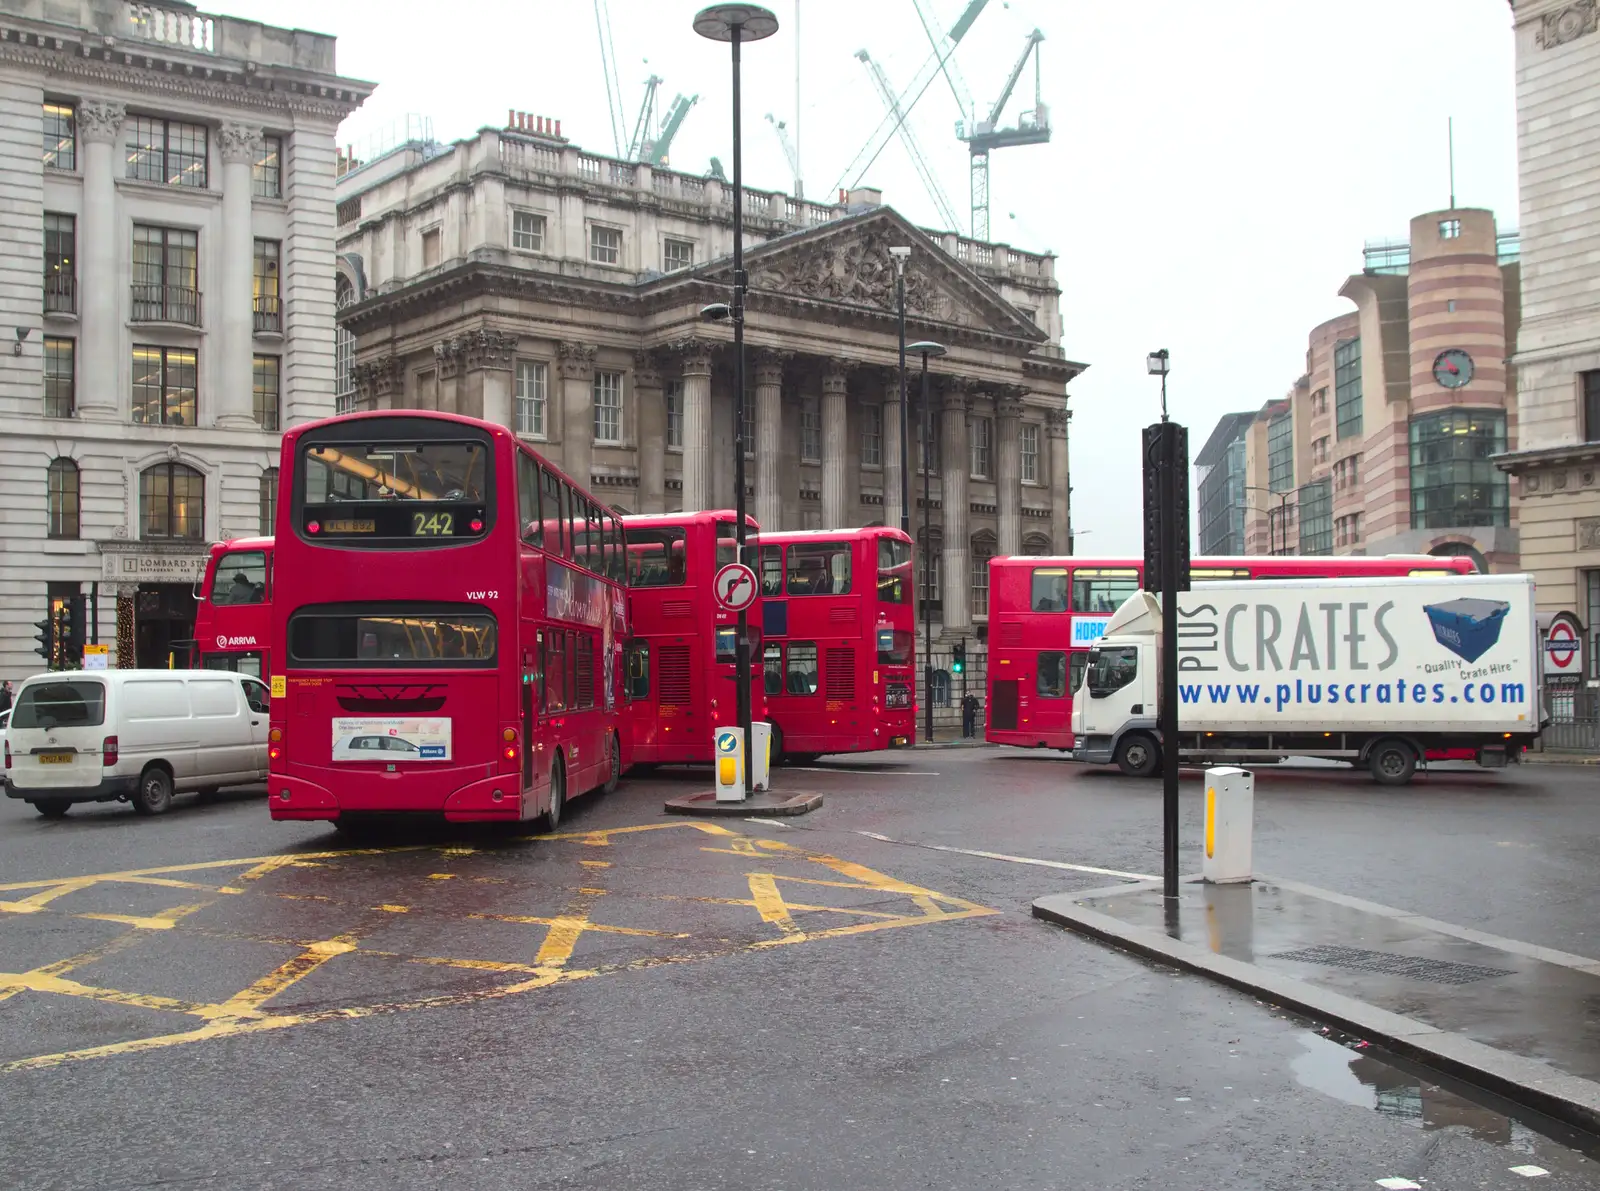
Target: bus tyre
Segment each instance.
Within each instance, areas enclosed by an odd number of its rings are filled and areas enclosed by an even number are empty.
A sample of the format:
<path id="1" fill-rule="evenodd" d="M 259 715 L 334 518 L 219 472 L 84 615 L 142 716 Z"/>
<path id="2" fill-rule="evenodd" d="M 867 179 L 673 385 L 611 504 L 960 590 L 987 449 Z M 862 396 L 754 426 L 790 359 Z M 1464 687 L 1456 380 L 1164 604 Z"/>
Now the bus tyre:
<path id="1" fill-rule="evenodd" d="M 1385 786 L 1402 786 L 1408 784 L 1414 775 L 1417 767 L 1417 755 L 1411 746 L 1404 741 L 1396 739 L 1383 739 L 1373 746 L 1368 757 L 1369 769 L 1375 781 Z"/>
<path id="2" fill-rule="evenodd" d="M 783 745 L 783 733 L 781 727 L 776 723 L 771 723 L 770 727 L 769 750 L 769 768 L 787 763 L 786 762 Z"/>
<path id="3" fill-rule="evenodd" d="M 1123 774 L 1132 777 L 1144 778 L 1154 773 L 1160 764 L 1160 750 L 1155 740 L 1144 733 L 1129 733 L 1121 738 L 1115 750 L 1114 761 Z"/>
<path id="4" fill-rule="evenodd" d="M 61 819 L 66 817 L 72 804 L 69 800 L 58 798 L 39 799 L 34 805 L 37 812 L 46 819 Z"/>
<path id="5" fill-rule="evenodd" d="M 156 815 L 164 813 L 170 808 L 173 796 L 173 783 L 171 775 L 159 765 L 151 765 L 146 768 L 140 777 L 137 789 L 132 798 L 133 806 L 136 812 L 145 815 Z"/>
<path id="6" fill-rule="evenodd" d="M 564 808 L 566 781 L 564 761 L 562 754 L 558 751 L 553 758 L 550 785 L 550 802 L 549 809 L 537 819 L 536 828 L 541 833 L 554 832 L 559 826 Z"/>
<path id="7" fill-rule="evenodd" d="M 611 794 L 616 790 L 621 772 L 620 747 L 616 733 L 609 733 L 607 737 L 607 774 L 602 790 L 604 794 Z"/>

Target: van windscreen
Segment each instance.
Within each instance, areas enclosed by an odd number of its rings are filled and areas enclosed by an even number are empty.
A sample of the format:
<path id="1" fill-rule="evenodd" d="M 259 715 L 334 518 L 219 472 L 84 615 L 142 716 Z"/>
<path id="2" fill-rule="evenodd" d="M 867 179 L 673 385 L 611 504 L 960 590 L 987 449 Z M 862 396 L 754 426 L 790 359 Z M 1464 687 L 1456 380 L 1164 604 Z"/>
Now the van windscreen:
<path id="1" fill-rule="evenodd" d="M 20 695 L 9 726 L 14 729 L 98 726 L 104 724 L 105 688 L 103 684 L 90 680 L 58 680 L 25 686 Z"/>

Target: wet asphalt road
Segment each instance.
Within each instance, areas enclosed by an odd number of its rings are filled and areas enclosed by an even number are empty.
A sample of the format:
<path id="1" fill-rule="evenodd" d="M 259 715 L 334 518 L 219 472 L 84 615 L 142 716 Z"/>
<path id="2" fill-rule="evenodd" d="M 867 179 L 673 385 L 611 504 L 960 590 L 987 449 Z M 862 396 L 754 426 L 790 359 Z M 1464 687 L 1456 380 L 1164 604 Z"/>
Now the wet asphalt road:
<path id="1" fill-rule="evenodd" d="M 823 810 L 787 825 L 666 819 L 660 800 L 700 784 L 692 777 L 655 777 L 573 806 L 559 838 L 533 841 L 477 830 L 394 837 L 363 850 L 314 825 L 276 825 L 248 794 L 142 821 L 123 808 L 89 808 L 49 824 L 15 801 L 0 802 L 0 1013 L 1 1187 L 40 1188 L 592 1187 L 597 1188 L 1363 1188 L 1396 1176 L 1443 1188 L 1521 1188 L 1520 1164 L 1546 1168 L 1540 1187 L 1600 1187 L 1598 1164 L 1487 1107 L 1336 1044 L 1250 998 L 1074 938 L 1027 915 L 1036 895 L 1115 883 L 1116 876 L 967 855 L 961 848 L 1137 874 L 1159 871 L 1159 786 L 1078 769 L 1052 755 L 982 749 L 918 752 L 880 765 L 859 760 L 783 774 L 785 786 L 826 792 Z M 1600 770 L 1533 765 L 1499 774 L 1439 772 L 1397 793 L 1340 769 L 1266 773 L 1258 784 L 1258 869 L 1531 941 L 1597 955 L 1592 910 Z M 1199 797 L 1185 784 L 1186 839 L 1196 841 Z"/>

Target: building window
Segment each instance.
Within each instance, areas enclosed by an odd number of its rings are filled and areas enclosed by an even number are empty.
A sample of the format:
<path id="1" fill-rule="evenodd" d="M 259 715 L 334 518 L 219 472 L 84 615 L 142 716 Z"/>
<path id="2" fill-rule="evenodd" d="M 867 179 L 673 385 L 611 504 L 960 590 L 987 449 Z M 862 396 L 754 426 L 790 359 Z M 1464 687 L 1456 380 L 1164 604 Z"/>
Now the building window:
<path id="1" fill-rule="evenodd" d="M 44 312 L 49 313 L 75 313 L 75 266 L 76 256 L 75 233 L 75 216 L 68 214 L 46 212 L 44 216 Z"/>
<path id="2" fill-rule="evenodd" d="M 1286 491 L 1294 486 L 1293 432 L 1292 412 L 1287 410 L 1270 419 L 1268 430 L 1268 457 L 1269 489 L 1274 492 Z"/>
<path id="3" fill-rule="evenodd" d="M 1509 525 L 1509 478 L 1492 463 L 1492 456 L 1506 451 L 1505 413 L 1500 410 L 1452 409 L 1414 418 L 1410 425 L 1411 519 L 1412 529 Z"/>
<path id="4" fill-rule="evenodd" d="M 597 372 L 593 376 L 592 386 L 594 439 L 597 443 L 618 444 L 622 441 L 622 374 L 617 372 Z"/>
<path id="5" fill-rule="evenodd" d="M 1039 462 L 1040 440 L 1040 427 L 1035 424 L 1024 423 L 1020 428 L 1020 445 L 1021 479 L 1023 483 L 1038 483 L 1040 478 Z"/>
<path id="6" fill-rule="evenodd" d="M 207 188 L 207 131 L 206 126 L 145 116 L 130 116 L 126 126 L 126 178 L 197 188 Z"/>
<path id="7" fill-rule="evenodd" d="M 252 167 L 252 192 L 255 197 L 278 198 L 282 197 L 282 138 L 268 135 L 264 137 L 258 156 Z"/>
<path id="8" fill-rule="evenodd" d="M 939 530 L 935 529 L 925 535 L 919 535 L 917 555 L 920 599 L 924 609 L 942 602 L 942 569 L 940 563 L 942 551 L 942 535 Z M 930 618 L 925 610 L 924 619 Z"/>
<path id="9" fill-rule="evenodd" d="M 200 294 L 198 290 L 198 233 L 192 230 L 143 225 L 133 227 L 132 266 L 132 320 L 146 322 L 170 322 L 199 326 L 201 319 Z"/>
<path id="10" fill-rule="evenodd" d="M 1333 536 L 1331 481 L 1326 479 L 1303 485 L 1299 491 L 1299 553 L 1303 555 L 1326 555 L 1332 552 Z"/>
<path id="11" fill-rule="evenodd" d="M 1361 544 L 1362 524 L 1362 516 L 1360 512 L 1338 518 L 1335 523 L 1336 531 L 1336 545 L 1343 546 L 1355 546 Z"/>
<path id="12" fill-rule="evenodd" d="M 530 212 L 518 210 L 513 212 L 512 247 L 517 250 L 539 253 L 544 251 L 544 245 L 546 226 L 546 216 Z"/>
<path id="13" fill-rule="evenodd" d="M 259 533 L 264 536 L 275 533 L 275 521 L 279 471 L 275 466 L 263 470 L 258 483 L 258 503 Z"/>
<path id="14" fill-rule="evenodd" d="M 1328 391 L 1326 387 L 1322 387 L 1312 393 L 1310 403 L 1311 412 L 1313 416 L 1323 416 L 1328 412 L 1327 397 Z"/>
<path id="15" fill-rule="evenodd" d="M 1583 408 L 1582 413 L 1585 441 L 1590 442 L 1600 441 L 1600 370 L 1581 373 Z"/>
<path id="16" fill-rule="evenodd" d="M 205 481 L 201 473 L 181 463 L 162 463 L 145 470 L 140 476 L 140 523 L 142 539 L 171 539 L 201 541 L 205 539 L 204 517 Z"/>
<path id="17" fill-rule="evenodd" d="M 133 349 L 133 399 L 132 418 L 135 423 L 187 426 L 196 426 L 197 386 L 197 352 L 191 349 L 168 348 L 151 345 L 135 345 Z"/>
<path id="18" fill-rule="evenodd" d="M 992 421 L 987 418 L 975 418 L 970 421 L 971 443 L 970 471 L 973 478 L 987 478 L 992 475 Z"/>
<path id="19" fill-rule="evenodd" d="M 822 434 L 820 410 L 818 399 L 814 397 L 803 397 L 800 410 L 801 428 L 801 458 L 803 462 L 820 463 L 822 452 L 821 446 Z"/>
<path id="20" fill-rule="evenodd" d="M 46 417 L 67 418 L 74 416 L 75 408 L 75 340 L 68 338 L 46 337 L 43 341 L 44 369 L 44 412 Z"/>
<path id="21" fill-rule="evenodd" d="M 1336 461 L 1333 466 L 1332 473 L 1335 490 L 1340 491 L 1356 487 L 1359 482 L 1361 455 L 1355 454 Z"/>
<path id="22" fill-rule="evenodd" d="M 253 359 L 253 415 L 258 425 L 265 431 L 276 431 L 280 429 L 280 384 L 281 358 L 274 355 L 256 355 Z"/>
<path id="23" fill-rule="evenodd" d="M 620 263 L 620 253 L 622 241 L 622 233 L 620 229 L 606 227 L 598 225 L 591 225 L 590 260 L 599 263 L 615 265 Z"/>
<path id="24" fill-rule="evenodd" d="M 864 405 L 862 412 L 861 465 L 871 467 L 880 467 L 882 463 L 883 408 L 879 405 Z"/>
<path id="25" fill-rule="evenodd" d="M 1359 338 L 1338 343 L 1334 353 L 1336 404 L 1336 435 L 1339 440 L 1360 436 L 1363 432 L 1363 392 L 1361 350 L 1361 342 Z"/>
<path id="26" fill-rule="evenodd" d="M 435 228 L 423 232 L 421 239 L 422 255 L 422 268 L 427 269 L 439 266 L 442 258 L 442 229 Z"/>
<path id="27" fill-rule="evenodd" d="M 354 410 L 356 393 L 353 372 L 355 343 L 353 334 L 343 324 L 335 324 L 335 413 L 347 413 Z M 336 282 L 336 312 L 353 304 L 355 296 L 353 287 L 345 277 L 339 276 Z"/>
<path id="28" fill-rule="evenodd" d="M 683 446 L 683 423 L 684 415 L 683 382 L 679 380 L 667 382 L 664 393 L 666 416 L 666 444 L 668 449 L 681 450 Z"/>
<path id="29" fill-rule="evenodd" d="M 282 328 L 281 310 L 280 271 L 281 246 L 279 241 L 258 239 L 254 243 L 253 272 L 254 316 L 254 328 L 256 332 L 280 332 Z"/>
<path id="30" fill-rule="evenodd" d="M 1314 440 L 1312 444 L 1312 464 L 1319 464 L 1327 462 L 1329 447 L 1329 439 L 1324 436 Z"/>
<path id="31" fill-rule="evenodd" d="M 973 536 L 970 543 L 970 563 L 971 615 L 987 617 L 989 609 L 989 560 L 995 552 L 996 541 L 992 535 L 985 532 Z"/>
<path id="32" fill-rule="evenodd" d="M 663 269 L 668 272 L 679 269 L 691 267 L 694 262 L 694 245 L 690 241 L 668 238 L 663 243 Z"/>
<path id="33" fill-rule="evenodd" d="M 1600 570 L 1590 570 L 1586 572 L 1587 617 L 1586 624 L 1590 633 L 1589 656 L 1589 679 L 1600 679 Z"/>
<path id="34" fill-rule="evenodd" d="M 928 441 L 924 442 L 924 420 L 919 417 L 916 421 L 916 437 L 919 473 L 931 470 L 936 473 L 940 467 L 940 441 L 937 423 L 929 419 L 929 424 L 926 428 Z"/>
<path id="35" fill-rule="evenodd" d="M 516 434 L 542 440 L 548 437 L 547 425 L 548 367 L 544 362 L 521 360 L 516 363 L 514 426 Z"/>
<path id="36" fill-rule="evenodd" d="M 1439 221 L 1439 232 L 1440 238 L 1446 240 L 1459 238 L 1461 231 L 1461 224 L 1459 219 L 1452 218 Z"/>
<path id="37" fill-rule="evenodd" d="M 78 465 L 69 458 L 55 458 L 49 465 L 47 471 L 49 525 L 48 536 L 54 539 L 75 539 L 79 537 L 80 475 Z"/>
<path id="38" fill-rule="evenodd" d="M 45 167 L 68 171 L 76 170 L 76 142 L 75 109 L 69 104 L 46 101 L 43 105 L 43 163 Z"/>

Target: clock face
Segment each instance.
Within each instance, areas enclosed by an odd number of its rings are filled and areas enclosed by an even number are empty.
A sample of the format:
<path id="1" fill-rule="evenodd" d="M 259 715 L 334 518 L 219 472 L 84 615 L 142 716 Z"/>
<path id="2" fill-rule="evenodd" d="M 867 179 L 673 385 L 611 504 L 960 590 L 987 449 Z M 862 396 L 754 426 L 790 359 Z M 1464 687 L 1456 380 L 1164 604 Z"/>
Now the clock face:
<path id="1" fill-rule="evenodd" d="M 1474 373 L 1473 361 L 1465 351 L 1458 349 L 1450 349 L 1441 353 L 1436 359 L 1433 366 L 1433 375 L 1439 385 L 1448 389 L 1457 389 L 1465 387 L 1472 380 Z"/>

